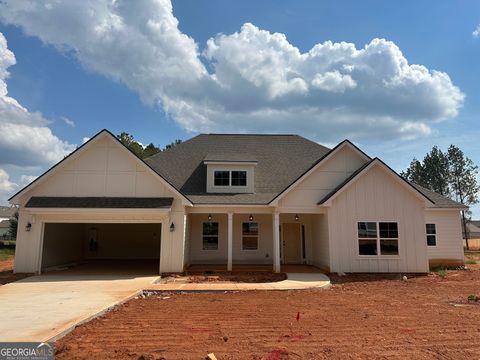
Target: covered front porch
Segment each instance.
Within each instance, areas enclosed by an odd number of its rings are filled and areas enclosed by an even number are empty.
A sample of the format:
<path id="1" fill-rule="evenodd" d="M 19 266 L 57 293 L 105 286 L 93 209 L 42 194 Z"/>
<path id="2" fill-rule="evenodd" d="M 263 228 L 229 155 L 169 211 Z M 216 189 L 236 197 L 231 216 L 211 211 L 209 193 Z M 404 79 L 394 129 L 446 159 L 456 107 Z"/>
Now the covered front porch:
<path id="1" fill-rule="evenodd" d="M 247 271 L 300 272 L 314 272 L 328 270 L 329 265 L 327 219 L 327 214 L 299 213 L 282 213 L 273 211 L 272 208 L 242 209 L 235 210 L 208 208 L 210 209 L 197 209 L 187 215 L 186 241 L 185 252 L 185 271 L 234 271 L 243 272 Z"/>

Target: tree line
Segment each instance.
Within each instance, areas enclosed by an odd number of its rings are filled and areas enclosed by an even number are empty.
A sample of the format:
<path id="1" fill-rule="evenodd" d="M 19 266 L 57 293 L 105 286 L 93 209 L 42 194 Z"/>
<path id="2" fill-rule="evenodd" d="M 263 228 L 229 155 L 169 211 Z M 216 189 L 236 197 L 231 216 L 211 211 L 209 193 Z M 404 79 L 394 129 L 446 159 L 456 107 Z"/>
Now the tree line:
<path id="1" fill-rule="evenodd" d="M 183 141 L 179 139 L 174 140 L 174 141 L 167 145 L 162 149 L 160 147 L 156 146 L 152 143 L 151 143 L 146 146 L 144 146 L 135 140 L 133 136 L 125 132 L 123 132 L 117 136 L 121 143 L 127 147 L 140 158 L 144 159 L 162 151 L 167 150 L 179 144 Z"/>
<path id="2" fill-rule="evenodd" d="M 478 166 L 470 159 L 456 145 L 450 145 L 445 153 L 439 147 L 434 146 L 430 152 L 426 154 L 423 160 L 421 161 L 414 158 L 407 169 L 400 173 L 404 178 L 425 188 L 431 190 L 467 206 L 473 205 L 479 202 L 478 194 L 480 189 L 477 178 L 478 172 Z M 467 223 L 471 217 L 471 212 L 468 210 L 462 210 L 462 225 L 465 236 L 467 249 L 469 249 L 468 238 Z"/>

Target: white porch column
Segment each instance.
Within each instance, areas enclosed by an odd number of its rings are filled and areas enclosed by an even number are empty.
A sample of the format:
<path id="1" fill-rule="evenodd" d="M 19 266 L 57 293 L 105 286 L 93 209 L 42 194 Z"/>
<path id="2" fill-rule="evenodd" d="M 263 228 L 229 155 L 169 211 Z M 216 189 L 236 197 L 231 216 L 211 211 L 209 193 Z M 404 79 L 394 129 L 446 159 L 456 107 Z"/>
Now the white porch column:
<path id="1" fill-rule="evenodd" d="M 273 215 L 273 269 L 276 273 L 280 272 L 280 232 L 279 228 L 280 224 L 279 218 L 279 214 L 280 213 L 276 212 Z"/>
<path id="2" fill-rule="evenodd" d="M 229 212 L 228 215 L 228 227 L 227 238 L 228 236 L 227 249 L 228 258 L 227 267 L 227 271 L 232 271 L 233 253 L 233 248 L 232 250 L 233 244 L 233 213 Z"/>

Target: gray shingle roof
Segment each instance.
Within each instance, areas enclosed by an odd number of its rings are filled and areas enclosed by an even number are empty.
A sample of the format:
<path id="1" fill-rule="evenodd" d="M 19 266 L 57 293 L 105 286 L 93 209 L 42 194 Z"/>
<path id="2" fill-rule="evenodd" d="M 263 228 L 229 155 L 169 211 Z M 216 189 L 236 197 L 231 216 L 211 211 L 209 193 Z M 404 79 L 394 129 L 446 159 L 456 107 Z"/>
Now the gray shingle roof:
<path id="1" fill-rule="evenodd" d="M 148 198 L 120 197 L 31 197 L 25 206 L 28 208 L 113 208 L 170 208 L 173 202 L 173 198 L 169 197 Z"/>
<path id="2" fill-rule="evenodd" d="M 1 221 L 0 222 L 0 228 L 2 229 L 9 228 L 10 226 L 10 220 L 3 220 Z"/>
<path id="3" fill-rule="evenodd" d="M 204 161 L 221 162 L 257 162 L 256 157 L 252 155 L 243 153 L 237 153 L 210 153 L 205 156 Z"/>
<path id="4" fill-rule="evenodd" d="M 468 207 L 460 203 L 446 197 L 437 193 L 427 189 L 417 184 L 413 183 L 411 183 L 413 186 L 430 199 L 434 202 L 436 208 L 468 208 Z"/>
<path id="5" fill-rule="evenodd" d="M 217 134 L 201 134 L 170 149 L 148 158 L 144 161 L 194 203 L 266 204 L 314 165 L 317 161 L 328 153 L 330 149 L 297 135 L 239 135 Z M 258 162 L 255 168 L 254 194 L 206 194 L 206 166 L 203 162 L 207 156 L 211 157 L 215 154 L 236 154 L 247 154 L 248 160 L 254 159 Z"/>

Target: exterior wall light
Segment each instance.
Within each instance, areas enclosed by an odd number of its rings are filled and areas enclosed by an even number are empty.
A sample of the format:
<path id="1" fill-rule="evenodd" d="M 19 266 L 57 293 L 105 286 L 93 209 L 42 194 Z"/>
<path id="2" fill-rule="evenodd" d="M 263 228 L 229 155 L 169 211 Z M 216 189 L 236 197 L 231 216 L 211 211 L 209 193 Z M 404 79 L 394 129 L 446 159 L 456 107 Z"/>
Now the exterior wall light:
<path id="1" fill-rule="evenodd" d="M 297 214 L 295 214 L 295 221 L 298 221 L 299 219 L 299 215 Z"/>
<path id="2" fill-rule="evenodd" d="M 249 219 L 249 221 L 253 221 L 253 216 L 254 215 L 250 214 Z"/>
<path id="3" fill-rule="evenodd" d="M 212 219 L 212 215 L 210 213 L 208 216 L 208 220 L 210 223 Z"/>
<path id="4" fill-rule="evenodd" d="M 175 230 L 175 226 L 173 222 L 172 222 L 170 226 L 170 232 L 174 232 Z"/>
<path id="5" fill-rule="evenodd" d="M 27 232 L 30 232 L 32 227 L 32 225 L 29 221 L 25 227 L 25 231 Z"/>

